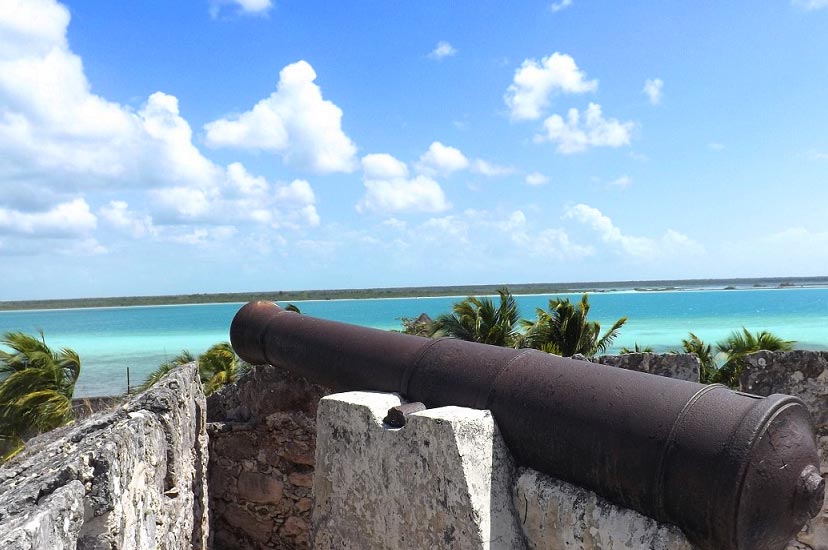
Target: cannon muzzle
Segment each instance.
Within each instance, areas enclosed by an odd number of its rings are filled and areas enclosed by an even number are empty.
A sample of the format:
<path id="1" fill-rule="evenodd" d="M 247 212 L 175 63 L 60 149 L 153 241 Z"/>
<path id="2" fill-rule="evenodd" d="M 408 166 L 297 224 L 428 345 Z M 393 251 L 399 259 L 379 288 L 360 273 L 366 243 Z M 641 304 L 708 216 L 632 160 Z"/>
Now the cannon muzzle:
<path id="1" fill-rule="evenodd" d="M 286 311 L 269 302 L 250 302 L 239 311 L 231 324 L 231 343 L 240 357 L 253 364 L 279 365 L 337 391 L 359 390 L 396 392 L 432 407 L 452 405 L 491 410 L 504 440 L 518 463 L 589 489 L 615 503 L 680 527 L 695 546 L 707 550 L 774 550 L 781 549 L 821 507 L 826 485 L 819 472 L 814 430 L 806 407 L 798 398 L 778 394 L 763 398 L 738 392 L 721 385 L 704 385 L 568 359 L 533 350 L 503 348 L 453 339 L 430 339 L 344 324 Z"/>

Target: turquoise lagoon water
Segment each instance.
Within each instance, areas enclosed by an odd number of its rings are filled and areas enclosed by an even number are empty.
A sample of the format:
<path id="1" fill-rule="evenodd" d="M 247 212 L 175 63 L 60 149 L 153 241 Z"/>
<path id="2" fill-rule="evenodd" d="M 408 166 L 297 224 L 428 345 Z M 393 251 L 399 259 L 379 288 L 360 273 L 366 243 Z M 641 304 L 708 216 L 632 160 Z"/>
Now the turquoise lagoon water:
<path id="1" fill-rule="evenodd" d="M 208 304 L 204 305 L 105 308 L 0 312 L 0 332 L 13 331 L 35 332 L 43 329 L 49 346 L 74 348 L 81 356 L 83 368 L 75 396 L 116 395 L 126 391 L 126 367 L 130 368 L 133 386 L 162 362 L 186 349 L 198 355 L 216 342 L 229 339 L 228 330 L 233 316 L 242 304 Z M 595 293 L 590 295 L 590 316 L 606 327 L 623 315 L 630 318 L 615 343 L 615 350 L 638 343 L 660 352 L 679 348 L 681 339 L 691 330 L 706 341 L 714 342 L 743 326 L 751 330 L 769 330 L 784 338 L 798 341 L 797 347 L 805 349 L 828 349 L 828 288 L 797 289 L 709 290 Z M 382 329 L 400 328 L 399 317 L 415 317 L 424 312 L 433 317 L 449 310 L 456 297 L 358 300 L 332 300 L 295 302 L 305 314 Z M 533 318 L 535 307 L 546 307 L 550 295 L 517 296 L 522 317 Z"/>

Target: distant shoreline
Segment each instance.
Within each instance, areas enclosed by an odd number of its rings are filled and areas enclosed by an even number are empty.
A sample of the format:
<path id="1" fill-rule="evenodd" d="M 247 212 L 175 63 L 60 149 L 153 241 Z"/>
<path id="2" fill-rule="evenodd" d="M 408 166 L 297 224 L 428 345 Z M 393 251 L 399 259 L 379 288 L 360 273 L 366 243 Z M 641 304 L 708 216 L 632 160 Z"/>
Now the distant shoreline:
<path id="1" fill-rule="evenodd" d="M 388 298 L 429 297 L 445 297 L 495 294 L 498 289 L 507 286 L 514 295 L 541 294 L 556 294 L 590 292 L 636 291 L 647 292 L 690 290 L 730 290 L 828 287 L 828 276 L 816 277 L 795 277 L 625 281 L 565 283 L 537 283 L 412 287 L 352 289 L 271 291 L 253 292 L 88 298 L 4 301 L 0 302 L 0 311 L 65 309 L 111 307 L 182 305 L 217 303 L 242 303 L 254 300 L 269 300 L 281 302 L 316 300 Z"/>

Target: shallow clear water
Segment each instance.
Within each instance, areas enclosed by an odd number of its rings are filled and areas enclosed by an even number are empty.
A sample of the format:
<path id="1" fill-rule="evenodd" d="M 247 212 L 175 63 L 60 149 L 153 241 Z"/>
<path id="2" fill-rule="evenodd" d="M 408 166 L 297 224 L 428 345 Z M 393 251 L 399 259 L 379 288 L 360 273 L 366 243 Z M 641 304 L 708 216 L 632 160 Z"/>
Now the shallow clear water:
<path id="1" fill-rule="evenodd" d="M 209 304 L 200 305 L 0 312 L 0 332 L 19 331 L 34 333 L 42 329 L 50 346 L 72 348 L 80 354 L 83 368 L 75 396 L 111 395 L 126 391 L 126 367 L 130 368 L 133 386 L 139 383 L 160 363 L 186 349 L 196 354 L 203 352 L 212 344 L 229 339 L 229 324 L 241 304 Z M 797 347 L 807 349 L 828 349 L 828 288 L 804 289 L 719 290 L 595 293 L 590 295 L 590 317 L 606 327 L 623 315 L 629 319 L 615 343 L 615 350 L 638 343 L 658 351 L 678 349 L 690 330 L 711 344 L 743 326 L 751 330 L 769 330 L 784 338 L 798 341 Z M 449 310 L 456 297 L 361 300 L 340 300 L 295 302 L 305 314 L 382 329 L 400 328 L 399 317 L 415 317 L 424 312 L 433 317 Z M 535 307 L 547 307 L 548 296 L 521 296 L 517 298 L 522 317 L 533 318 Z"/>

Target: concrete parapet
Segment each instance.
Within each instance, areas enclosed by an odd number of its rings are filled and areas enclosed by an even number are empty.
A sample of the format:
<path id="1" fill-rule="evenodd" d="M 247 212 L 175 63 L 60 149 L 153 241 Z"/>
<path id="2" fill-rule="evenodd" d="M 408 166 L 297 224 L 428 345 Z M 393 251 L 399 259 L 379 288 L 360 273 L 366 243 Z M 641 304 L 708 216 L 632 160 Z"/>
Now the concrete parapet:
<path id="1" fill-rule="evenodd" d="M 0 548 L 56 550 L 64 549 L 175 550 L 205 549 L 207 542 L 207 440 L 205 428 L 205 402 L 195 363 L 177 368 L 147 391 L 117 409 L 96 415 L 30 440 L 24 452 L 0 470 Z"/>
<path id="2" fill-rule="evenodd" d="M 328 396 L 321 400 L 317 416 L 317 445 L 314 484 L 314 547 L 318 549 L 354 549 L 381 548 L 389 550 L 430 549 L 487 549 L 518 550 L 526 547 L 511 504 L 514 469 L 511 458 L 500 437 L 490 412 L 456 407 L 445 407 L 411 414 L 404 428 L 393 429 L 383 425 L 382 420 L 389 408 L 401 404 L 400 397 L 394 394 L 352 392 Z"/>

